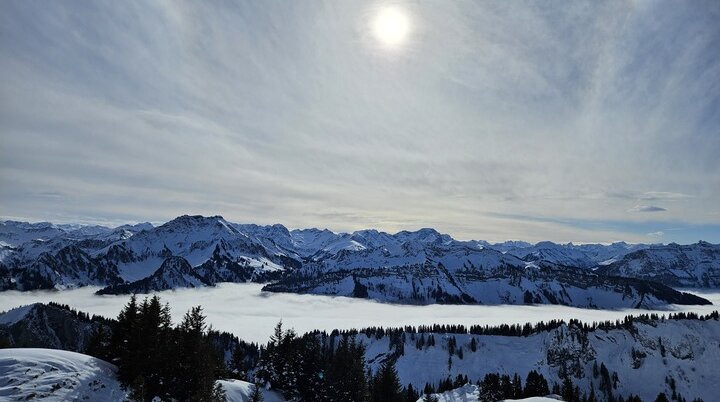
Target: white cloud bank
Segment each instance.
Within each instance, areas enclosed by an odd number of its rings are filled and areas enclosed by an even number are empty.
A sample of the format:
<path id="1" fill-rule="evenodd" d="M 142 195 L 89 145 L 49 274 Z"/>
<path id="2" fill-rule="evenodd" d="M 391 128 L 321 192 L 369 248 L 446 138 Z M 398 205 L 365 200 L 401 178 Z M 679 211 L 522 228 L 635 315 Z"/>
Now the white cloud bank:
<path id="1" fill-rule="evenodd" d="M 209 323 L 217 330 L 232 332 L 245 341 L 266 343 L 280 319 L 287 328 L 294 328 L 301 333 L 317 329 L 322 330 L 362 328 L 370 326 L 396 327 L 405 325 L 454 324 L 472 325 L 476 324 L 493 325 L 544 321 L 575 318 L 590 322 L 620 319 L 629 314 L 647 314 L 648 310 L 623 309 L 619 310 L 592 310 L 553 305 L 533 306 L 510 306 L 435 305 L 423 306 L 384 304 L 369 300 L 338 297 L 260 292 L 261 284 L 234 284 L 224 283 L 214 288 L 182 289 L 160 292 L 161 299 L 170 303 L 174 320 L 179 321 L 184 313 L 192 307 L 202 304 Z M 108 317 L 116 317 L 121 309 L 129 300 L 129 296 L 95 296 L 96 286 L 64 291 L 0 292 L 0 312 L 22 305 L 38 302 L 55 301 L 83 311 Z M 720 293 L 700 294 L 717 305 L 705 306 L 674 306 L 673 311 L 691 311 L 703 314 L 712 312 L 720 301 Z"/>

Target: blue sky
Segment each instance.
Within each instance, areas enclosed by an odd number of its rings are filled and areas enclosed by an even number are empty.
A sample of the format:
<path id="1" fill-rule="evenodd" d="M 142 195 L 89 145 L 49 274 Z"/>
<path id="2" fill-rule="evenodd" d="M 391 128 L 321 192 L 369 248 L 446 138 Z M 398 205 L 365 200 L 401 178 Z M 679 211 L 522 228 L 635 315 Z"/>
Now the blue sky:
<path id="1" fill-rule="evenodd" d="M 344 232 L 369 227 L 392 231 L 430 226 L 459 238 L 573 241 L 720 242 L 720 26 L 720 2 L 619 1 L 560 4 L 552 2 L 390 1 L 216 1 L 206 2 L 160 1 L 86 2 L 8 1 L 0 2 L 0 216 L 36 221 L 107 223 L 167 220 L 181 214 L 220 214 L 233 221 L 301 227 L 318 226 Z M 375 36 L 374 22 L 388 7 L 403 15 L 410 26 L 401 44 L 389 47 Z"/>

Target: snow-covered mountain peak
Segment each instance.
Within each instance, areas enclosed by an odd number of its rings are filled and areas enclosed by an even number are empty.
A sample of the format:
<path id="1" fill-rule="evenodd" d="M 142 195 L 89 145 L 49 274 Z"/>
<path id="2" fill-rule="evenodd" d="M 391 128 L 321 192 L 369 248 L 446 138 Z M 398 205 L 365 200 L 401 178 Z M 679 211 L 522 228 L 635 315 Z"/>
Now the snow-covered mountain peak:
<path id="1" fill-rule="evenodd" d="M 537 243 L 536 243 L 534 247 L 537 248 L 551 248 L 562 247 L 562 246 L 556 243 L 549 241 L 542 241 Z M 572 242 L 567 245 L 572 246 Z"/>
<path id="2" fill-rule="evenodd" d="M 218 215 L 207 217 L 199 215 L 183 215 L 155 228 L 162 231 L 175 231 L 186 232 L 191 231 L 195 232 L 200 231 L 225 231 L 229 233 L 238 234 L 238 230 L 221 216 Z"/>
<path id="3" fill-rule="evenodd" d="M 448 244 L 454 240 L 448 234 L 440 234 L 437 230 L 430 228 L 422 228 L 414 232 L 408 231 L 402 231 L 397 233 L 394 237 L 402 242 L 415 241 L 425 244 Z"/>
<path id="4" fill-rule="evenodd" d="M 116 227 L 115 230 L 126 230 L 133 233 L 137 233 L 144 230 L 150 230 L 154 228 L 155 227 L 152 223 L 148 222 L 140 222 L 142 223 L 132 224 L 126 224 Z"/>

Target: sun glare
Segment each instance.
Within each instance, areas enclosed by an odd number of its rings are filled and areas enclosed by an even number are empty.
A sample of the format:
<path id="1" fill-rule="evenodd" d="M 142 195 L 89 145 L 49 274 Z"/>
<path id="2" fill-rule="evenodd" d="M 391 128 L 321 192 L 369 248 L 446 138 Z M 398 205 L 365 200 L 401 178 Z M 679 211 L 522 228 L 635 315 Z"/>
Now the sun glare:
<path id="1" fill-rule="evenodd" d="M 380 10 L 373 20 L 372 27 L 373 34 L 378 41 L 383 45 L 387 47 L 395 47 L 401 45 L 406 39 L 410 29 L 410 24 L 408 16 L 401 10 L 395 7 L 385 7 Z"/>

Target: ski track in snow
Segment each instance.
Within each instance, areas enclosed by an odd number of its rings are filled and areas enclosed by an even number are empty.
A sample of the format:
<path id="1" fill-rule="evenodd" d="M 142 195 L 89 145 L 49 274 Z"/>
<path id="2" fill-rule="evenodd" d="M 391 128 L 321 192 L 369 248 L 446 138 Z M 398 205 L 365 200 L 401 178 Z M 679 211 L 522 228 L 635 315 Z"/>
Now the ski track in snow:
<path id="1" fill-rule="evenodd" d="M 409 325 L 433 324 L 494 325 L 544 321 L 575 318 L 588 322 L 620 319 L 629 314 L 665 313 L 682 311 L 707 314 L 720 308 L 720 292 L 693 292 L 711 301 L 715 305 L 701 306 L 670 306 L 668 310 L 645 310 L 629 309 L 607 310 L 583 309 L 557 305 L 428 305 L 424 306 L 389 304 L 363 299 L 314 295 L 262 292 L 262 285 L 253 283 L 239 284 L 223 283 L 215 287 L 192 289 L 181 289 L 158 292 L 163 301 L 169 302 L 174 320 L 180 320 L 183 314 L 193 306 L 202 305 L 211 325 L 218 330 L 231 332 L 246 341 L 266 343 L 278 321 L 282 320 L 286 328 L 294 328 L 301 333 L 317 329 L 323 330 L 361 328 L 373 326 L 395 327 Z M 115 318 L 130 298 L 126 295 L 114 295 L 98 296 L 93 294 L 99 287 L 85 287 L 77 289 L 58 291 L 32 291 L 28 292 L 8 291 L 0 292 L 0 311 L 7 311 L 16 307 L 37 302 L 58 302 L 89 313 Z"/>

